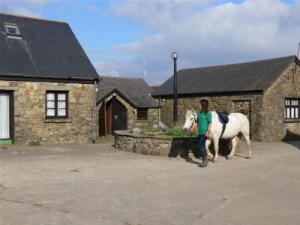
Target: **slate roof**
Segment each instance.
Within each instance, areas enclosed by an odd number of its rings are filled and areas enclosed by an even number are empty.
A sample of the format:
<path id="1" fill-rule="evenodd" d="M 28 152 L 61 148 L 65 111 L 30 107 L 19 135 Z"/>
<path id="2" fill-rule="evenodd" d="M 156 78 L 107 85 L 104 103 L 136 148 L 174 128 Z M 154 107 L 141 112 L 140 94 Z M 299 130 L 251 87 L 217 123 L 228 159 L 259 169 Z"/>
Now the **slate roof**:
<path id="1" fill-rule="evenodd" d="M 110 95 L 115 92 L 116 92 L 123 97 L 130 103 L 135 107 L 140 107 L 138 108 L 147 107 L 158 107 L 158 103 L 151 96 L 151 89 L 147 83 L 141 78 L 131 78 L 117 77 L 101 76 L 101 80 L 99 84 L 98 83 L 97 102 L 102 100 Z"/>
<path id="2" fill-rule="evenodd" d="M 263 91 L 267 89 L 280 75 L 290 64 L 296 60 L 299 62 L 296 56 L 287 56 L 284 57 L 262 60 L 235 64 L 212 66 L 197 68 L 185 69 L 178 71 L 178 95 L 182 94 L 186 95 L 191 94 L 204 94 L 236 92 L 259 91 Z M 158 89 L 154 91 L 153 96 L 155 97 L 173 95 L 173 75 L 165 82 Z"/>
<path id="3" fill-rule="evenodd" d="M 161 85 L 152 85 L 150 86 L 151 90 L 151 94 L 155 92 L 160 86 Z"/>
<path id="4" fill-rule="evenodd" d="M 45 78 L 91 80 L 100 78 L 99 76 L 67 23 L 19 16 L 4 14 L 0 13 L 0 76 L 19 77 Z M 8 38 L 4 28 L 4 23 L 16 24 L 19 29 L 21 34 L 22 39 Z"/>

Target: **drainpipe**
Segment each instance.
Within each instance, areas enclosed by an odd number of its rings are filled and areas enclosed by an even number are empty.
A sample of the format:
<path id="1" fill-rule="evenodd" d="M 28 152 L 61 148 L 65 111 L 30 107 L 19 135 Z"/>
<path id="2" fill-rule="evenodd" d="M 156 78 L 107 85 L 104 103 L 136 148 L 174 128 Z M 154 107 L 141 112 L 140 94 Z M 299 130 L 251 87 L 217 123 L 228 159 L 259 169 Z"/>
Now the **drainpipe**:
<path id="1" fill-rule="evenodd" d="M 98 81 L 94 80 L 94 84 L 93 97 L 92 114 L 92 143 L 95 144 L 96 135 L 95 128 L 96 119 L 95 121 L 96 116 L 95 118 L 96 110 L 96 98 L 97 86 L 97 82 Z"/>
<path id="2" fill-rule="evenodd" d="M 162 102 L 161 97 L 159 97 L 159 102 L 158 115 L 158 128 L 160 126 L 161 122 L 161 106 L 162 108 L 161 100 Z"/>

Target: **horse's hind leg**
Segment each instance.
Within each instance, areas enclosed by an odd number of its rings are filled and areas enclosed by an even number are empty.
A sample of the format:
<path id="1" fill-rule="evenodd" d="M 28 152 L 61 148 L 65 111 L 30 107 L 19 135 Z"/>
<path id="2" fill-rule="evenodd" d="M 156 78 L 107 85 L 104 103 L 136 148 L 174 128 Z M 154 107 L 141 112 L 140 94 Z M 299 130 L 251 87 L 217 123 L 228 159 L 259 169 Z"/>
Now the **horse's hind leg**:
<path id="1" fill-rule="evenodd" d="M 207 139 L 205 145 L 205 146 L 207 153 L 208 157 L 210 160 L 213 159 L 214 156 L 213 155 L 210 151 L 209 148 L 211 144 L 211 140 L 209 139 Z"/>
<path id="2" fill-rule="evenodd" d="M 237 145 L 238 137 L 235 137 L 231 140 L 232 144 L 232 148 L 230 153 L 227 157 L 228 159 L 232 159 L 235 153 Z"/>
<path id="3" fill-rule="evenodd" d="M 247 136 L 244 136 L 246 140 L 246 142 L 248 146 L 248 158 L 251 159 L 253 155 L 253 153 L 251 147 L 251 143 L 249 135 L 245 135 Z"/>

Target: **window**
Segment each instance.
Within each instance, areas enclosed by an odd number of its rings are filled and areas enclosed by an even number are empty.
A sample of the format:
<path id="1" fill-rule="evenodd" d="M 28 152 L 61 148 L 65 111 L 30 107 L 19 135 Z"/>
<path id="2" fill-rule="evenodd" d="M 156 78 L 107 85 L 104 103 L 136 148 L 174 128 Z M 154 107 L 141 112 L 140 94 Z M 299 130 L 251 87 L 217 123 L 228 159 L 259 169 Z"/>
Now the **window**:
<path id="1" fill-rule="evenodd" d="M 18 25 L 12 24 L 4 24 L 5 29 L 7 36 L 8 37 L 17 38 L 21 38 L 20 32 L 17 26 Z"/>
<path id="2" fill-rule="evenodd" d="M 148 108 L 138 108 L 137 111 L 137 120 L 147 120 L 148 118 Z"/>
<path id="3" fill-rule="evenodd" d="M 300 98 L 286 98 L 285 101 L 285 119 L 296 119 L 294 120 L 300 119 Z"/>
<path id="4" fill-rule="evenodd" d="M 46 117 L 49 118 L 67 118 L 68 116 L 68 92 L 48 91 L 46 94 Z"/>

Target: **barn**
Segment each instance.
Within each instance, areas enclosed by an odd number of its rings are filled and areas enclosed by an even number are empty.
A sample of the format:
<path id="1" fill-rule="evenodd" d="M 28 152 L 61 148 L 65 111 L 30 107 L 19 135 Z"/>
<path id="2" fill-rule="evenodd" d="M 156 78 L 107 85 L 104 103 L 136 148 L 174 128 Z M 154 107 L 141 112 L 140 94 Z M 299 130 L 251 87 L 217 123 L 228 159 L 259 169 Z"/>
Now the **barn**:
<path id="1" fill-rule="evenodd" d="M 204 97 L 208 98 L 210 105 L 210 110 L 223 111 L 241 112 L 247 115 L 250 121 L 251 129 L 251 136 L 253 140 L 264 141 L 276 141 L 292 139 L 300 139 L 300 64 L 299 60 L 295 55 L 234 64 L 183 69 L 178 72 L 178 122 L 180 126 L 183 125 L 185 113 L 188 108 L 192 108 L 199 109 L 199 100 Z M 168 115 L 172 115 L 173 107 L 173 75 L 157 89 L 153 92 L 153 97 L 160 99 L 162 103 L 161 116 L 162 122 L 169 126 L 172 126 L 172 118 Z"/>
<path id="2" fill-rule="evenodd" d="M 141 78 L 132 78 L 104 76 L 101 76 L 101 80 L 98 86 L 97 97 L 98 116 L 99 132 L 99 136 L 111 135 L 116 130 L 123 130 L 137 128 L 152 128 L 154 124 L 158 124 L 159 118 L 159 108 L 158 101 L 151 97 L 152 88 Z"/>
<path id="3" fill-rule="evenodd" d="M 67 23 L 5 14 L 0 14 L 0 144 L 9 144 L 13 143 L 20 144 L 36 143 L 49 144 L 76 143 L 90 143 L 95 135 L 93 127 L 93 107 L 95 100 L 95 84 L 98 80 L 99 76 Z"/>

